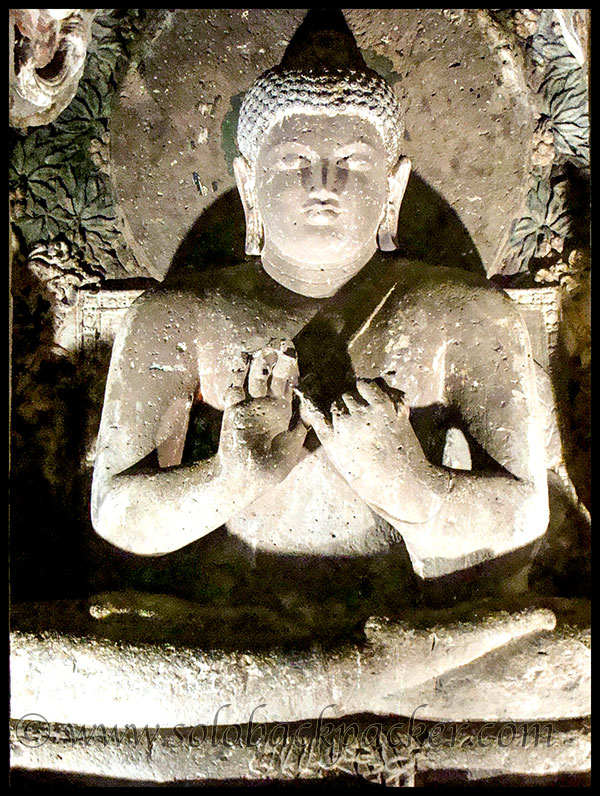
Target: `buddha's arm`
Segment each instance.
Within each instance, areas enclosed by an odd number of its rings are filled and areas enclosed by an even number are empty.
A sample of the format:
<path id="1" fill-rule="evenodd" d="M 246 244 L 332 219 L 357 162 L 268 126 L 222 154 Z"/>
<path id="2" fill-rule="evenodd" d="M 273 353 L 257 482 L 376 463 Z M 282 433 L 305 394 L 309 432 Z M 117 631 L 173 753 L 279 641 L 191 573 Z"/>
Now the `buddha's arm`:
<path id="1" fill-rule="evenodd" d="M 133 308 L 125 319 L 114 343 L 98 440 L 92 488 L 92 522 L 97 533 L 113 544 L 127 551 L 148 555 L 165 553 L 186 545 L 217 527 L 224 521 L 223 508 L 229 505 L 228 483 L 216 457 L 187 467 L 180 465 L 193 396 L 198 381 L 188 340 L 168 343 L 163 302 L 153 301 Z M 158 466 L 149 464 L 148 456 L 157 450 Z"/>
<path id="2" fill-rule="evenodd" d="M 370 506 L 401 533 L 416 572 L 423 577 L 441 576 L 517 549 L 540 537 L 545 532 L 548 521 L 548 503 L 547 490 L 533 474 L 527 479 L 518 479 L 510 474 L 491 474 L 451 471 L 431 466 L 431 478 L 422 480 L 416 492 L 421 500 L 420 519 L 415 519 L 418 513 L 407 511 L 406 506 L 399 505 L 398 492 L 403 493 L 404 489 L 398 489 L 401 468 L 396 469 L 394 485 L 390 478 L 388 495 L 380 489 L 380 504 L 367 500 Z M 412 483 L 406 483 L 405 491 L 413 492 Z M 441 478 L 447 480 L 447 488 L 440 488 Z M 410 513 L 414 519 L 403 519 Z"/>
<path id="3" fill-rule="evenodd" d="M 487 321 L 476 325 L 480 329 L 474 341 L 466 335 L 463 342 L 449 346 L 446 361 L 446 401 L 458 408 L 469 433 L 498 466 L 493 472 L 449 470 L 449 489 L 446 495 L 438 494 L 433 502 L 434 512 L 419 526 L 408 527 L 405 522 L 402 531 L 416 568 L 425 576 L 441 575 L 490 556 L 498 556 L 523 546 L 542 536 L 546 530 L 549 516 L 545 445 L 540 404 L 529 337 L 524 321 L 513 306 L 505 303 L 505 314 L 490 314 Z"/>
<path id="4" fill-rule="evenodd" d="M 297 459 L 306 431 L 301 425 L 288 433 L 292 402 L 269 396 L 254 400 L 235 386 L 231 391 L 232 399 L 223 416 L 218 454 L 189 465 L 180 464 L 193 394 L 198 385 L 195 348 L 190 340 L 177 342 L 157 327 L 161 307 L 152 307 L 152 326 L 143 323 L 146 334 L 140 332 L 145 309 L 131 313 L 117 336 L 112 357 L 98 442 L 92 490 L 92 520 L 95 530 L 108 541 L 125 550 L 146 555 L 163 554 L 185 546 L 220 526 L 283 478 Z M 148 465 L 148 457 L 156 449 L 160 466 Z"/>
<path id="5" fill-rule="evenodd" d="M 114 475 L 95 475 L 92 496 L 92 519 L 95 530 L 108 541 L 124 550 L 143 555 L 159 555 L 181 548 L 217 528 L 227 520 L 232 503 L 246 497 L 246 491 L 241 483 L 238 490 L 233 490 L 231 480 L 221 469 L 217 456 L 189 466 L 180 466 L 167 469 L 152 469 L 135 466 Z M 106 462 L 110 457 L 101 456 L 95 468 L 110 467 Z"/>

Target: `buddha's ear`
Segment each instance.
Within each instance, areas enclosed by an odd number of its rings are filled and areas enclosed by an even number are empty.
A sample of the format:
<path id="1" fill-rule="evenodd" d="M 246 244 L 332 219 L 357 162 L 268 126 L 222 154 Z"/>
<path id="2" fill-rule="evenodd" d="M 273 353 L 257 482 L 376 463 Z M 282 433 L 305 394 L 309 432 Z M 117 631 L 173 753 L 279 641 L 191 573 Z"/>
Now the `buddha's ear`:
<path id="1" fill-rule="evenodd" d="M 407 157 L 401 156 L 388 177 L 388 189 L 386 205 L 378 231 L 378 240 L 379 248 L 383 251 L 394 251 L 397 247 L 396 237 L 400 207 L 404 196 L 411 169 L 411 162 Z"/>
<path id="2" fill-rule="evenodd" d="M 260 255 L 263 235 L 263 227 L 257 205 L 254 171 L 244 156 L 237 156 L 233 162 L 233 169 L 238 190 L 241 199 L 246 221 L 246 230 L 245 253 L 249 255 Z"/>

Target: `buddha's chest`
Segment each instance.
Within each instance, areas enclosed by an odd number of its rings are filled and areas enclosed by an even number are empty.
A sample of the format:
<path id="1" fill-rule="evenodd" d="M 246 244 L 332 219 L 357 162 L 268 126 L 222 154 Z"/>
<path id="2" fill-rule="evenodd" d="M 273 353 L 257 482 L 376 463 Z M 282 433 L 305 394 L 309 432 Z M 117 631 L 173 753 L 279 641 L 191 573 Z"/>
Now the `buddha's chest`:
<path id="1" fill-rule="evenodd" d="M 390 385 L 404 392 L 406 401 L 412 406 L 424 406 L 442 402 L 448 341 L 440 328 L 433 328 L 418 310 L 411 308 L 407 311 L 355 318 L 352 330 L 332 318 L 316 312 L 315 308 L 267 306 L 255 300 L 220 302 L 217 306 L 204 311 L 200 320 L 203 327 L 198 348 L 199 377 L 204 400 L 221 410 L 224 394 L 231 382 L 231 374 L 244 367 L 247 356 L 282 340 L 292 340 L 297 352 L 301 380 L 309 376 L 326 385 L 326 393 L 332 396 L 351 385 L 356 378 L 384 378 Z"/>
<path id="2" fill-rule="evenodd" d="M 300 308 L 289 308 L 261 302 L 257 297 L 211 297 L 211 302 L 204 302 L 198 313 L 198 334 L 196 340 L 199 382 L 204 401 L 218 409 L 223 410 L 225 393 L 238 373 L 248 367 L 249 360 L 259 352 L 269 346 L 277 349 L 282 341 L 292 341 L 310 319 L 311 311 Z"/>

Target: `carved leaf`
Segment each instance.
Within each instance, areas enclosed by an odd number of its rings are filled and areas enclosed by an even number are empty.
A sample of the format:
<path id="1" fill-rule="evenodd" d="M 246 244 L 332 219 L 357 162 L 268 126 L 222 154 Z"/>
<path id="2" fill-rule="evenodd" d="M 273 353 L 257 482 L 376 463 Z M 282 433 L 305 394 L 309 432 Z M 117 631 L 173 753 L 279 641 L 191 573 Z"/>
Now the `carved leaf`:
<path id="1" fill-rule="evenodd" d="M 53 201 L 54 197 L 54 191 L 52 187 L 45 183 L 31 180 L 29 186 L 32 192 L 38 197 L 46 201 Z"/>
<path id="2" fill-rule="evenodd" d="M 123 56 L 123 52 L 122 48 L 117 42 L 104 40 L 97 43 L 95 52 L 90 52 L 88 68 L 88 74 L 100 74 L 108 81 L 111 79 L 119 61 Z"/>
<path id="3" fill-rule="evenodd" d="M 60 227 L 55 217 L 46 214 L 45 219 L 46 230 L 48 239 L 51 240 L 56 237 L 57 237 L 60 231 Z"/>
<path id="4" fill-rule="evenodd" d="M 509 242 L 509 261 L 514 264 L 528 263 L 530 259 L 534 256 L 537 246 L 537 241 L 539 229 L 539 224 L 532 217 L 525 217 L 514 222 Z"/>
<path id="5" fill-rule="evenodd" d="M 578 161 L 581 160 L 584 165 L 589 165 L 589 143 L 586 136 L 582 136 L 580 132 L 564 125 L 558 125 L 553 128 L 555 149 L 559 152 Z"/>
<path id="6" fill-rule="evenodd" d="M 91 118 L 98 118 L 101 114 L 101 98 L 99 93 L 94 84 L 90 82 L 86 92 L 86 100 Z"/>
<path id="7" fill-rule="evenodd" d="M 553 29 L 554 13 L 552 9 L 546 9 L 541 12 L 538 34 L 534 38 L 533 56 L 535 61 L 546 71 L 539 88 L 540 93 L 545 102 L 545 111 L 551 121 L 555 148 L 557 152 L 573 160 L 579 165 L 589 166 L 589 141 L 588 92 L 584 71 L 569 49 L 561 33 L 556 36 L 556 25 Z"/>
<path id="8" fill-rule="evenodd" d="M 64 203 L 56 201 L 56 204 L 48 208 L 52 211 L 52 216 L 60 226 L 63 231 L 71 229 L 75 221 L 73 214 L 69 212 Z"/>
<path id="9" fill-rule="evenodd" d="M 545 179 L 538 179 L 533 187 L 528 193 L 526 200 L 526 204 L 531 213 L 535 225 L 539 226 L 544 220 L 548 203 L 550 199 L 550 186 Z"/>
<path id="10" fill-rule="evenodd" d="M 58 170 L 53 166 L 42 165 L 35 168 L 29 173 L 29 178 L 31 182 L 42 182 L 51 180 L 56 178 L 58 174 Z"/>
<path id="11" fill-rule="evenodd" d="M 63 184 L 68 195 L 72 195 L 76 189 L 76 179 L 72 168 L 68 167 L 62 170 L 60 174 L 60 178 Z M 68 196 L 65 196 L 65 200 L 67 200 L 68 200 Z M 63 205 L 66 206 L 66 201 Z"/>
<path id="12" fill-rule="evenodd" d="M 28 242 L 35 243 L 44 239 L 44 217 L 40 216 L 34 218 L 21 217 L 19 220 L 19 226 Z"/>
<path id="13" fill-rule="evenodd" d="M 562 182 L 555 186 L 548 208 L 546 219 L 546 224 L 554 231 L 565 228 L 565 223 L 568 229 L 568 214 L 566 209 L 567 189 L 567 182 Z"/>
<path id="14" fill-rule="evenodd" d="M 10 170 L 15 172 L 17 176 L 24 172 L 25 156 L 24 148 L 22 140 L 18 140 L 15 145 L 12 151 L 11 156 Z"/>
<path id="15" fill-rule="evenodd" d="M 50 153 L 45 159 L 46 165 L 60 166 L 62 168 L 57 172 L 59 173 L 63 170 L 62 165 L 69 162 L 69 153 L 67 149 L 59 149 Z"/>
<path id="16" fill-rule="evenodd" d="M 511 236 L 511 243 L 518 244 L 525 237 L 532 233 L 537 231 L 538 226 L 532 217 L 525 217 L 515 222 Z"/>

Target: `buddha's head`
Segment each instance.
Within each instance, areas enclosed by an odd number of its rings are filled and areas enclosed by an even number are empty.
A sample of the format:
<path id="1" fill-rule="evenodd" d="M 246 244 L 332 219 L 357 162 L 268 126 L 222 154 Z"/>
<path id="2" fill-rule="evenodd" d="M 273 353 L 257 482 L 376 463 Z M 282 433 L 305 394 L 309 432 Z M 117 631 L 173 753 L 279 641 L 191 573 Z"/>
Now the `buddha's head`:
<path id="1" fill-rule="evenodd" d="M 240 154 L 233 166 L 246 217 L 246 253 L 261 255 L 264 270 L 286 287 L 303 295 L 319 297 L 331 296 L 369 261 L 377 249 L 393 250 L 399 210 L 410 171 L 410 162 L 401 156 L 402 125 L 400 108 L 391 87 L 380 76 L 367 67 L 343 19 L 321 19 L 325 26 L 316 30 L 310 14 L 289 45 L 281 65 L 265 73 L 250 88 L 241 107 L 237 135 Z"/>

